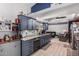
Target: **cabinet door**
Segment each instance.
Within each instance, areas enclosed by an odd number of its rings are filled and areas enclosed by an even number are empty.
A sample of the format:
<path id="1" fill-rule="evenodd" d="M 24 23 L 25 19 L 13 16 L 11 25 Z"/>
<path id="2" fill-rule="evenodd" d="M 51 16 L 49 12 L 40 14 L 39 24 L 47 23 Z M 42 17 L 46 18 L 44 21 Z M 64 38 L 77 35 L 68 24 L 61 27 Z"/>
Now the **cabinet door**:
<path id="1" fill-rule="evenodd" d="M 20 48 L 21 50 L 20 45 L 20 41 L 16 41 L 15 43 L 14 41 L 14 47 L 13 45 L 14 51 L 15 53 L 12 55 L 16 56 L 20 56 Z"/>
<path id="2" fill-rule="evenodd" d="M 36 20 L 33 20 L 33 30 L 35 30 L 37 25 L 37 24 Z"/>
<path id="3" fill-rule="evenodd" d="M 21 30 L 26 30 L 28 27 L 28 20 L 26 18 L 22 18 L 21 23 Z"/>
<path id="4" fill-rule="evenodd" d="M 41 39 L 41 48 L 44 44 L 43 39 Z"/>
<path id="5" fill-rule="evenodd" d="M 5 56 L 7 56 L 12 55 L 10 53 L 12 49 L 10 51 L 9 43 L 4 44 L 2 45 L 3 47 L 2 55 Z"/>
<path id="6" fill-rule="evenodd" d="M 15 45 L 19 45 L 19 43 L 16 44 L 16 42 L 11 42 L 9 43 L 3 44 L 2 47 L 3 45 L 3 50 L 2 55 L 5 56 L 16 56 L 20 55 L 20 49 L 19 51 L 20 47 Z"/>
<path id="7" fill-rule="evenodd" d="M 49 41 L 49 35 L 46 35 L 45 39 L 46 37 L 46 43 L 50 42 Z"/>
<path id="8" fill-rule="evenodd" d="M 44 37 L 44 46 L 47 42 L 48 44 L 48 36 L 47 35 L 42 37 Z"/>
<path id="9" fill-rule="evenodd" d="M 9 43 L 5 43 L 7 44 L 2 44 L 2 49 L 1 53 L 2 51 L 2 56 L 8 56 L 12 54 L 10 53 L 12 49 L 9 47 Z M 10 51 L 10 49 L 11 49 L 11 50 Z"/>
<path id="10" fill-rule="evenodd" d="M 33 29 L 33 21 L 34 20 L 30 19 L 28 21 L 28 29 L 31 30 Z"/>
<path id="11" fill-rule="evenodd" d="M 29 50 L 30 54 L 33 53 L 34 49 L 33 51 L 33 40 L 30 40 L 29 48 L 31 48 Z"/>
<path id="12" fill-rule="evenodd" d="M 39 39 L 41 39 L 41 45 L 42 47 L 45 43 L 44 36 L 43 36 Z"/>
<path id="13" fill-rule="evenodd" d="M 29 41 L 22 41 L 22 56 L 26 56 L 29 55 Z"/>
<path id="14" fill-rule="evenodd" d="M 20 27 L 21 25 L 21 30 L 26 30 L 28 27 L 28 17 L 23 15 L 19 15 L 19 18 L 21 23 Z"/>
<path id="15" fill-rule="evenodd" d="M 22 23 L 18 24 L 18 30 L 21 30 L 21 24 Z"/>
<path id="16" fill-rule="evenodd" d="M 37 25 L 35 24 L 37 23 L 36 20 L 30 19 L 29 17 L 28 24 L 28 29 L 35 30 Z"/>

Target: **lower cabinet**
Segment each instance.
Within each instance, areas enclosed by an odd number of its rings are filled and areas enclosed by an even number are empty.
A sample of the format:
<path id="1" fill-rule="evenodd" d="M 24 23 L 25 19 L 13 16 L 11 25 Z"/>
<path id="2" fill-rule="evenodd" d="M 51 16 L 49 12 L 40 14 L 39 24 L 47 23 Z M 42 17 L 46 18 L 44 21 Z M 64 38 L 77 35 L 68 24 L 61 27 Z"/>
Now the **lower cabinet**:
<path id="1" fill-rule="evenodd" d="M 3 44 L 0 45 L 0 56 L 20 56 L 20 41 L 16 41 L 12 42 Z"/>
<path id="2" fill-rule="evenodd" d="M 26 40 L 28 41 L 24 41 L 20 42 L 22 43 L 22 49 L 21 47 L 22 51 L 21 49 L 22 53 L 22 56 L 27 56 L 31 54 L 32 54 L 33 50 L 33 41 L 31 40 Z"/>
<path id="3" fill-rule="evenodd" d="M 25 41 L 21 40 L 20 42 L 20 40 L 8 43 L 2 44 L 0 46 L 0 56 L 18 56 L 22 55 L 23 56 L 27 56 L 33 53 L 34 51 L 34 45 L 33 47 L 34 43 L 33 40 L 35 39 L 30 39 L 32 40 L 27 40 Z M 50 41 L 50 37 L 49 36 L 51 35 L 44 35 L 46 36 L 41 36 L 40 39 L 40 47 L 44 46 L 44 45 Z"/>
<path id="4" fill-rule="evenodd" d="M 46 38 L 45 43 L 51 42 L 50 41 L 50 35 L 48 35 L 44 38 Z"/>
<path id="5" fill-rule="evenodd" d="M 21 54 L 21 50 L 20 41 L 17 41 L 13 43 L 15 44 L 14 47 L 14 55 L 16 56 L 20 56 Z"/>
<path id="6" fill-rule="evenodd" d="M 40 45 L 41 47 L 48 43 L 50 40 L 50 39 L 49 35 L 45 35 L 47 36 L 41 36 L 40 38 L 40 42 L 41 44 Z"/>
<path id="7" fill-rule="evenodd" d="M 40 38 L 40 46 L 41 48 L 44 44 L 44 37 L 42 35 Z"/>
<path id="8" fill-rule="evenodd" d="M 0 46 L 0 56 L 4 55 L 3 54 L 3 48 L 1 44 Z"/>

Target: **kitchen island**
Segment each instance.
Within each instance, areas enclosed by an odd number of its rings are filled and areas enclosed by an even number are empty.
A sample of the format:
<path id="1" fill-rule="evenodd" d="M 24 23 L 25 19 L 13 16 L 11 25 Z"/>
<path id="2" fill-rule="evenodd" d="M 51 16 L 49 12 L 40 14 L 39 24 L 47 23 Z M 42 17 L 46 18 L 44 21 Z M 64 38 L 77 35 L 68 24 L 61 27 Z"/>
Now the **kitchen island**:
<path id="1" fill-rule="evenodd" d="M 27 36 L 21 39 L 21 55 L 24 56 L 30 55 L 45 45 L 50 42 L 50 36 L 52 35 L 48 34 L 43 34 L 39 35 L 29 36 Z"/>
<path id="2" fill-rule="evenodd" d="M 22 39 L 13 40 L 9 42 L 0 43 L 0 56 L 26 56 L 30 55 L 36 51 L 44 46 L 51 41 L 50 40 L 51 35 L 49 34 L 42 34 L 40 35 L 27 36 L 20 38 Z"/>

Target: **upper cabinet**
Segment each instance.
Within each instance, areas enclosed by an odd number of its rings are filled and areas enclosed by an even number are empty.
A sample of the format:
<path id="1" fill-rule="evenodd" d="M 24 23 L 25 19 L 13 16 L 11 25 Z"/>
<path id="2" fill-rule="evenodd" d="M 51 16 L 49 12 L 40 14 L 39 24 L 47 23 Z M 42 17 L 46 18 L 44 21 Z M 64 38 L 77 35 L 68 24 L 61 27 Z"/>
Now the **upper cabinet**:
<path id="1" fill-rule="evenodd" d="M 35 19 L 29 18 L 28 21 L 28 30 L 36 30 L 37 28 L 37 21 Z"/>
<path id="2" fill-rule="evenodd" d="M 47 23 L 40 23 L 34 19 L 33 18 L 22 15 L 17 16 L 19 17 L 20 21 L 19 28 L 21 31 L 24 30 L 35 30 L 40 28 L 38 27 L 42 28 L 42 26 L 44 26 L 43 27 L 44 30 L 48 30 L 48 24 Z M 42 25 L 40 24 L 44 24 Z"/>
<path id="3" fill-rule="evenodd" d="M 35 30 L 37 25 L 36 24 L 36 20 L 30 17 L 24 16 L 25 15 L 20 15 L 18 16 L 20 20 L 19 29 L 22 30 Z"/>
<path id="4" fill-rule="evenodd" d="M 32 19 L 28 19 L 28 29 L 31 30 L 32 30 L 33 26 L 33 20 Z"/>
<path id="5" fill-rule="evenodd" d="M 22 30 L 26 30 L 28 27 L 28 18 L 27 17 L 23 15 L 19 15 L 18 17 L 20 20 L 19 29 Z"/>
<path id="6" fill-rule="evenodd" d="M 33 20 L 33 30 L 37 29 L 37 21 L 35 20 Z"/>

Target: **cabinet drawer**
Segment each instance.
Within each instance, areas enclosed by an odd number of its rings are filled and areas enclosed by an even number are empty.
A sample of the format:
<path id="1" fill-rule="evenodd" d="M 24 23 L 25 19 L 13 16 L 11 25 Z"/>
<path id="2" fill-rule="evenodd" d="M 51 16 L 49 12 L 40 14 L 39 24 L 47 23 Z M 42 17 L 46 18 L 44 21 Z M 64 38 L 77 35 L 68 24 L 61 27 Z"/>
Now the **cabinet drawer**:
<path id="1" fill-rule="evenodd" d="M 24 41 L 26 42 L 22 41 L 22 45 L 31 45 L 33 43 L 30 41 Z"/>
<path id="2" fill-rule="evenodd" d="M 29 51 L 22 51 L 22 56 L 28 56 L 29 55 Z"/>
<path id="3" fill-rule="evenodd" d="M 22 54 L 23 56 L 27 56 L 31 54 L 33 51 L 34 50 L 27 48 L 29 49 L 24 49 L 22 50 Z"/>
<path id="4" fill-rule="evenodd" d="M 22 54 L 23 56 L 27 56 L 31 54 L 33 51 L 33 41 L 31 40 L 27 40 L 29 41 L 22 41 Z"/>
<path id="5" fill-rule="evenodd" d="M 29 46 L 23 46 L 22 49 L 24 50 L 29 49 Z"/>
<path id="6" fill-rule="evenodd" d="M 22 41 L 23 44 L 30 43 L 30 41 L 28 40 L 26 41 Z"/>
<path id="7" fill-rule="evenodd" d="M 25 43 L 27 44 L 22 44 L 22 46 L 33 46 L 33 44 Z"/>

